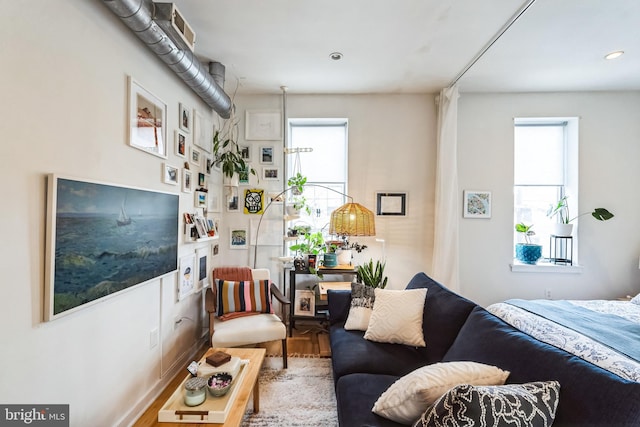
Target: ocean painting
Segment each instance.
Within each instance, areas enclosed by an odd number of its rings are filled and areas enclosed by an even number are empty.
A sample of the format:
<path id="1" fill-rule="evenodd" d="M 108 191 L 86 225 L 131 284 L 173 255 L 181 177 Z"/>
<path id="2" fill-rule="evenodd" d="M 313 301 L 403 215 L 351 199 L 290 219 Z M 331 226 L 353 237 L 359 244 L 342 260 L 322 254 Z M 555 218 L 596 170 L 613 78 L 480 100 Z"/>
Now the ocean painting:
<path id="1" fill-rule="evenodd" d="M 177 270 L 178 228 L 178 195 L 141 189 L 68 179 L 53 175 L 49 177 L 49 206 L 47 250 L 47 301 L 45 305 L 45 319 L 51 320 L 61 315 L 69 313 L 85 305 L 136 285 Z"/>

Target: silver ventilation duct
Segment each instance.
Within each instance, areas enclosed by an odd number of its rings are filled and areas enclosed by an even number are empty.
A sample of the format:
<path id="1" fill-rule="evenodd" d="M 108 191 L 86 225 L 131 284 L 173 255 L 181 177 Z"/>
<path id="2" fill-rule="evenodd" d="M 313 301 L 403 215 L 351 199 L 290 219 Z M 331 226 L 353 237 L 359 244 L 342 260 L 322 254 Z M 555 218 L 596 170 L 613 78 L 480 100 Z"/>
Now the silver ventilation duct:
<path id="1" fill-rule="evenodd" d="M 195 56 L 190 50 L 180 49 L 154 20 L 154 3 L 150 0 L 103 0 L 104 4 L 116 15 L 161 59 L 197 94 L 223 118 L 229 119 L 233 105 L 230 98 L 222 88 L 224 84 L 224 65 L 210 67 L 216 70 L 216 80 L 208 73 L 206 68 Z"/>

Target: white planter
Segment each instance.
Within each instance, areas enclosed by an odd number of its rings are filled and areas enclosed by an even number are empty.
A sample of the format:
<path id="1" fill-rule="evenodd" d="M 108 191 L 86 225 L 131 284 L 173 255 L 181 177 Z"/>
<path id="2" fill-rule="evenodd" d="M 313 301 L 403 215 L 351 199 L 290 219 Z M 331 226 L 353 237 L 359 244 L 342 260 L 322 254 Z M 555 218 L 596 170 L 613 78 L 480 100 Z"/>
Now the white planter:
<path id="1" fill-rule="evenodd" d="M 350 265 L 352 256 L 352 250 L 339 249 L 336 251 L 337 257 L 338 265 Z"/>
<path id="2" fill-rule="evenodd" d="M 223 186 L 228 187 L 238 187 L 239 185 L 239 176 L 237 173 L 233 173 L 235 174 L 230 178 L 226 175 L 223 174 Z"/>
<path id="3" fill-rule="evenodd" d="M 565 237 L 571 236 L 573 228 L 573 224 L 559 223 L 555 224 L 554 225 L 554 226 L 552 234 L 556 236 L 560 236 Z"/>
<path id="4" fill-rule="evenodd" d="M 286 214 L 293 217 L 294 215 L 295 217 L 299 216 L 300 212 L 300 210 L 294 208 L 294 205 L 287 205 L 286 208 Z"/>

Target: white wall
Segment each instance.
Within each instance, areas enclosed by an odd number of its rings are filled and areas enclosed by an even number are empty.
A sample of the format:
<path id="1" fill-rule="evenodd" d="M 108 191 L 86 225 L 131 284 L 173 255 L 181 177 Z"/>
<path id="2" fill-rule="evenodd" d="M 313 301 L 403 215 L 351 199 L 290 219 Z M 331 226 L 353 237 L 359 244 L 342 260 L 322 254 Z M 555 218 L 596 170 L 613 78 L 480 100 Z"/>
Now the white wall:
<path id="1" fill-rule="evenodd" d="M 357 202 L 376 212 L 375 192 L 380 191 L 408 191 L 408 213 L 406 217 L 376 217 L 376 237 L 351 239 L 370 246 L 364 251 L 354 255 L 356 262 L 382 258 L 382 244 L 375 239 L 384 239 L 387 262 L 386 271 L 390 288 L 403 288 L 415 273 L 430 270 L 433 238 L 433 210 L 434 196 L 436 107 L 433 95 L 287 95 L 287 118 L 348 118 L 348 172 L 348 193 Z M 239 115 L 243 120 L 246 109 L 282 109 L 282 95 L 240 96 L 235 100 Z M 279 277 L 279 264 L 272 259 L 282 255 L 279 247 L 260 245 L 258 251 L 259 268 L 269 262 L 273 277 Z M 284 172 L 281 146 L 282 142 L 244 141 L 244 129 L 240 126 L 240 141 L 251 145 L 255 158 L 260 145 L 273 145 L 278 148 L 275 165 Z M 251 219 L 241 213 L 225 214 L 223 237 L 228 233 L 227 227 L 244 225 Z M 241 264 L 253 261 L 253 251 L 232 251 L 224 259 L 232 264 Z M 283 190 L 283 182 L 255 182 L 251 183 L 271 191 Z M 267 218 L 276 221 L 281 217 L 281 207 L 273 206 L 267 214 Z M 254 158 L 252 164 L 260 171 L 262 166 Z"/>
<path id="2" fill-rule="evenodd" d="M 31 1 L 28 7 L 19 2 L 3 2 L 3 23 L 0 29 L 2 68 L 0 76 L 1 182 L 0 197 L 2 201 L 0 263 L 3 274 L 0 303 L 0 327 L 3 344 L 0 354 L 0 400 L 4 403 L 53 403 L 70 404 L 71 426 L 114 425 L 152 401 L 153 396 L 188 360 L 202 341 L 202 297 L 196 294 L 176 304 L 176 273 L 134 288 L 52 322 L 42 322 L 45 254 L 46 174 L 55 173 L 105 182 L 180 194 L 180 212 L 193 211 L 193 194 L 180 193 L 180 188 L 161 183 L 161 165 L 163 160 L 128 146 L 126 140 L 127 94 L 127 74 L 132 75 L 146 88 L 162 99 L 168 105 L 170 165 L 182 166 L 183 161 L 173 154 L 173 131 L 178 125 L 178 103 L 183 102 L 200 109 L 213 121 L 211 110 L 163 63 L 150 52 L 100 1 L 69 0 L 63 2 Z M 150 331 L 158 328 L 161 343 L 150 349 Z M 174 331 L 173 316 L 191 317 L 195 322 L 185 321 Z M 180 256 L 196 250 L 193 244 L 180 244 Z"/>
<path id="3" fill-rule="evenodd" d="M 638 141 L 640 134 L 640 92 L 626 93 L 477 94 L 462 94 L 459 101 L 459 189 L 489 190 L 493 192 L 492 218 L 488 220 L 460 219 L 460 260 L 461 293 L 483 305 L 509 298 L 544 298 L 544 289 L 551 289 L 553 299 L 614 298 L 640 292 L 640 271 L 637 264 L 640 251 L 640 236 L 633 226 L 640 218 L 640 199 L 637 187 L 640 180 L 640 145 Z M 510 271 L 513 249 L 513 117 L 580 117 L 579 180 L 579 212 L 587 212 L 596 207 L 606 207 L 616 215 L 612 220 L 602 223 L 587 216 L 580 219 L 579 242 L 580 263 L 583 267 L 582 274 L 516 273 Z"/>

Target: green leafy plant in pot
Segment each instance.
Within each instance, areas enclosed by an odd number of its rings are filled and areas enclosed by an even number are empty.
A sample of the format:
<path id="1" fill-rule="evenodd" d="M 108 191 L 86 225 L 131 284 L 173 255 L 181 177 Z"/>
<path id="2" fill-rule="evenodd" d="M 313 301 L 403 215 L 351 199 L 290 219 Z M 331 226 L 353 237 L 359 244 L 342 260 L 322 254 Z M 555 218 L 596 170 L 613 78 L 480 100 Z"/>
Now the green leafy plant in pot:
<path id="1" fill-rule="evenodd" d="M 378 260 L 374 263 L 372 259 L 357 267 L 357 274 L 358 280 L 367 286 L 384 289 L 387 285 L 388 277 L 384 276 L 384 270 L 387 262 L 381 262 Z"/>
<path id="2" fill-rule="evenodd" d="M 614 217 L 614 214 L 604 208 L 595 208 L 593 211 L 580 214 L 574 217 L 571 217 L 569 211 L 569 206 L 567 200 L 568 196 L 564 196 L 554 204 L 550 205 L 547 211 L 547 216 L 550 218 L 558 217 L 559 221 L 555 226 L 553 234 L 557 236 L 570 236 L 572 232 L 573 226 L 571 222 L 582 216 L 589 214 L 596 219 L 600 221 L 605 221 Z"/>
<path id="3" fill-rule="evenodd" d="M 305 196 L 303 196 L 304 186 L 307 181 L 307 177 L 303 175 L 299 172 L 288 179 L 287 184 L 291 191 L 292 196 L 290 201 L 291 203 L 290 205 L 294 211 L 289 214 L 296 214 L 303 210 L 309 215 L 311 214 L 311 210 L 307 203 Z"/>
<path id="4" fill-rule="evenodd" d="M 298 252 L 298 257 L 300 254 L 308 256 L 307 258 L 311 257 L 315 258 L 324 252 L 324 238 L 321 232 L 318 231 L 314 233 L 307 232 L 299 235 L 302 241 L 291 246 L 290 245 L 290 250 Z M 319 276 L 317 273 L 317 268 L 313 267 L 309 267 L 310 272 Z M 306 265 L 310 265 L 308 261 Z"/>
<path id="5" fill-rule="evenodd" d="M 230 136 L 223 137 L 220 131 L 216 129 L 213 139 L 213 149 L 214 159 L 213 161 L 215 165 L 220 165 L 225 179 L 230 180 L 236 179 L 242 173 L 249 173 L 257 177 L 255 169 L 247 165 L 243 158 L 238 145 Z"/>
<path id="6" fill-rule="evenodd" d="M 542 255 L 542 245 L 531 243 L 531 236 L 535 235 L 535 233 L 532 229 L 533 225 L 526 225 L 522 222 L 515 225 L 515 230 L 519 233 L 523 234 L 526 243 L 516 243 L 516 259 L 525 264 L 536 264 Z"/>

